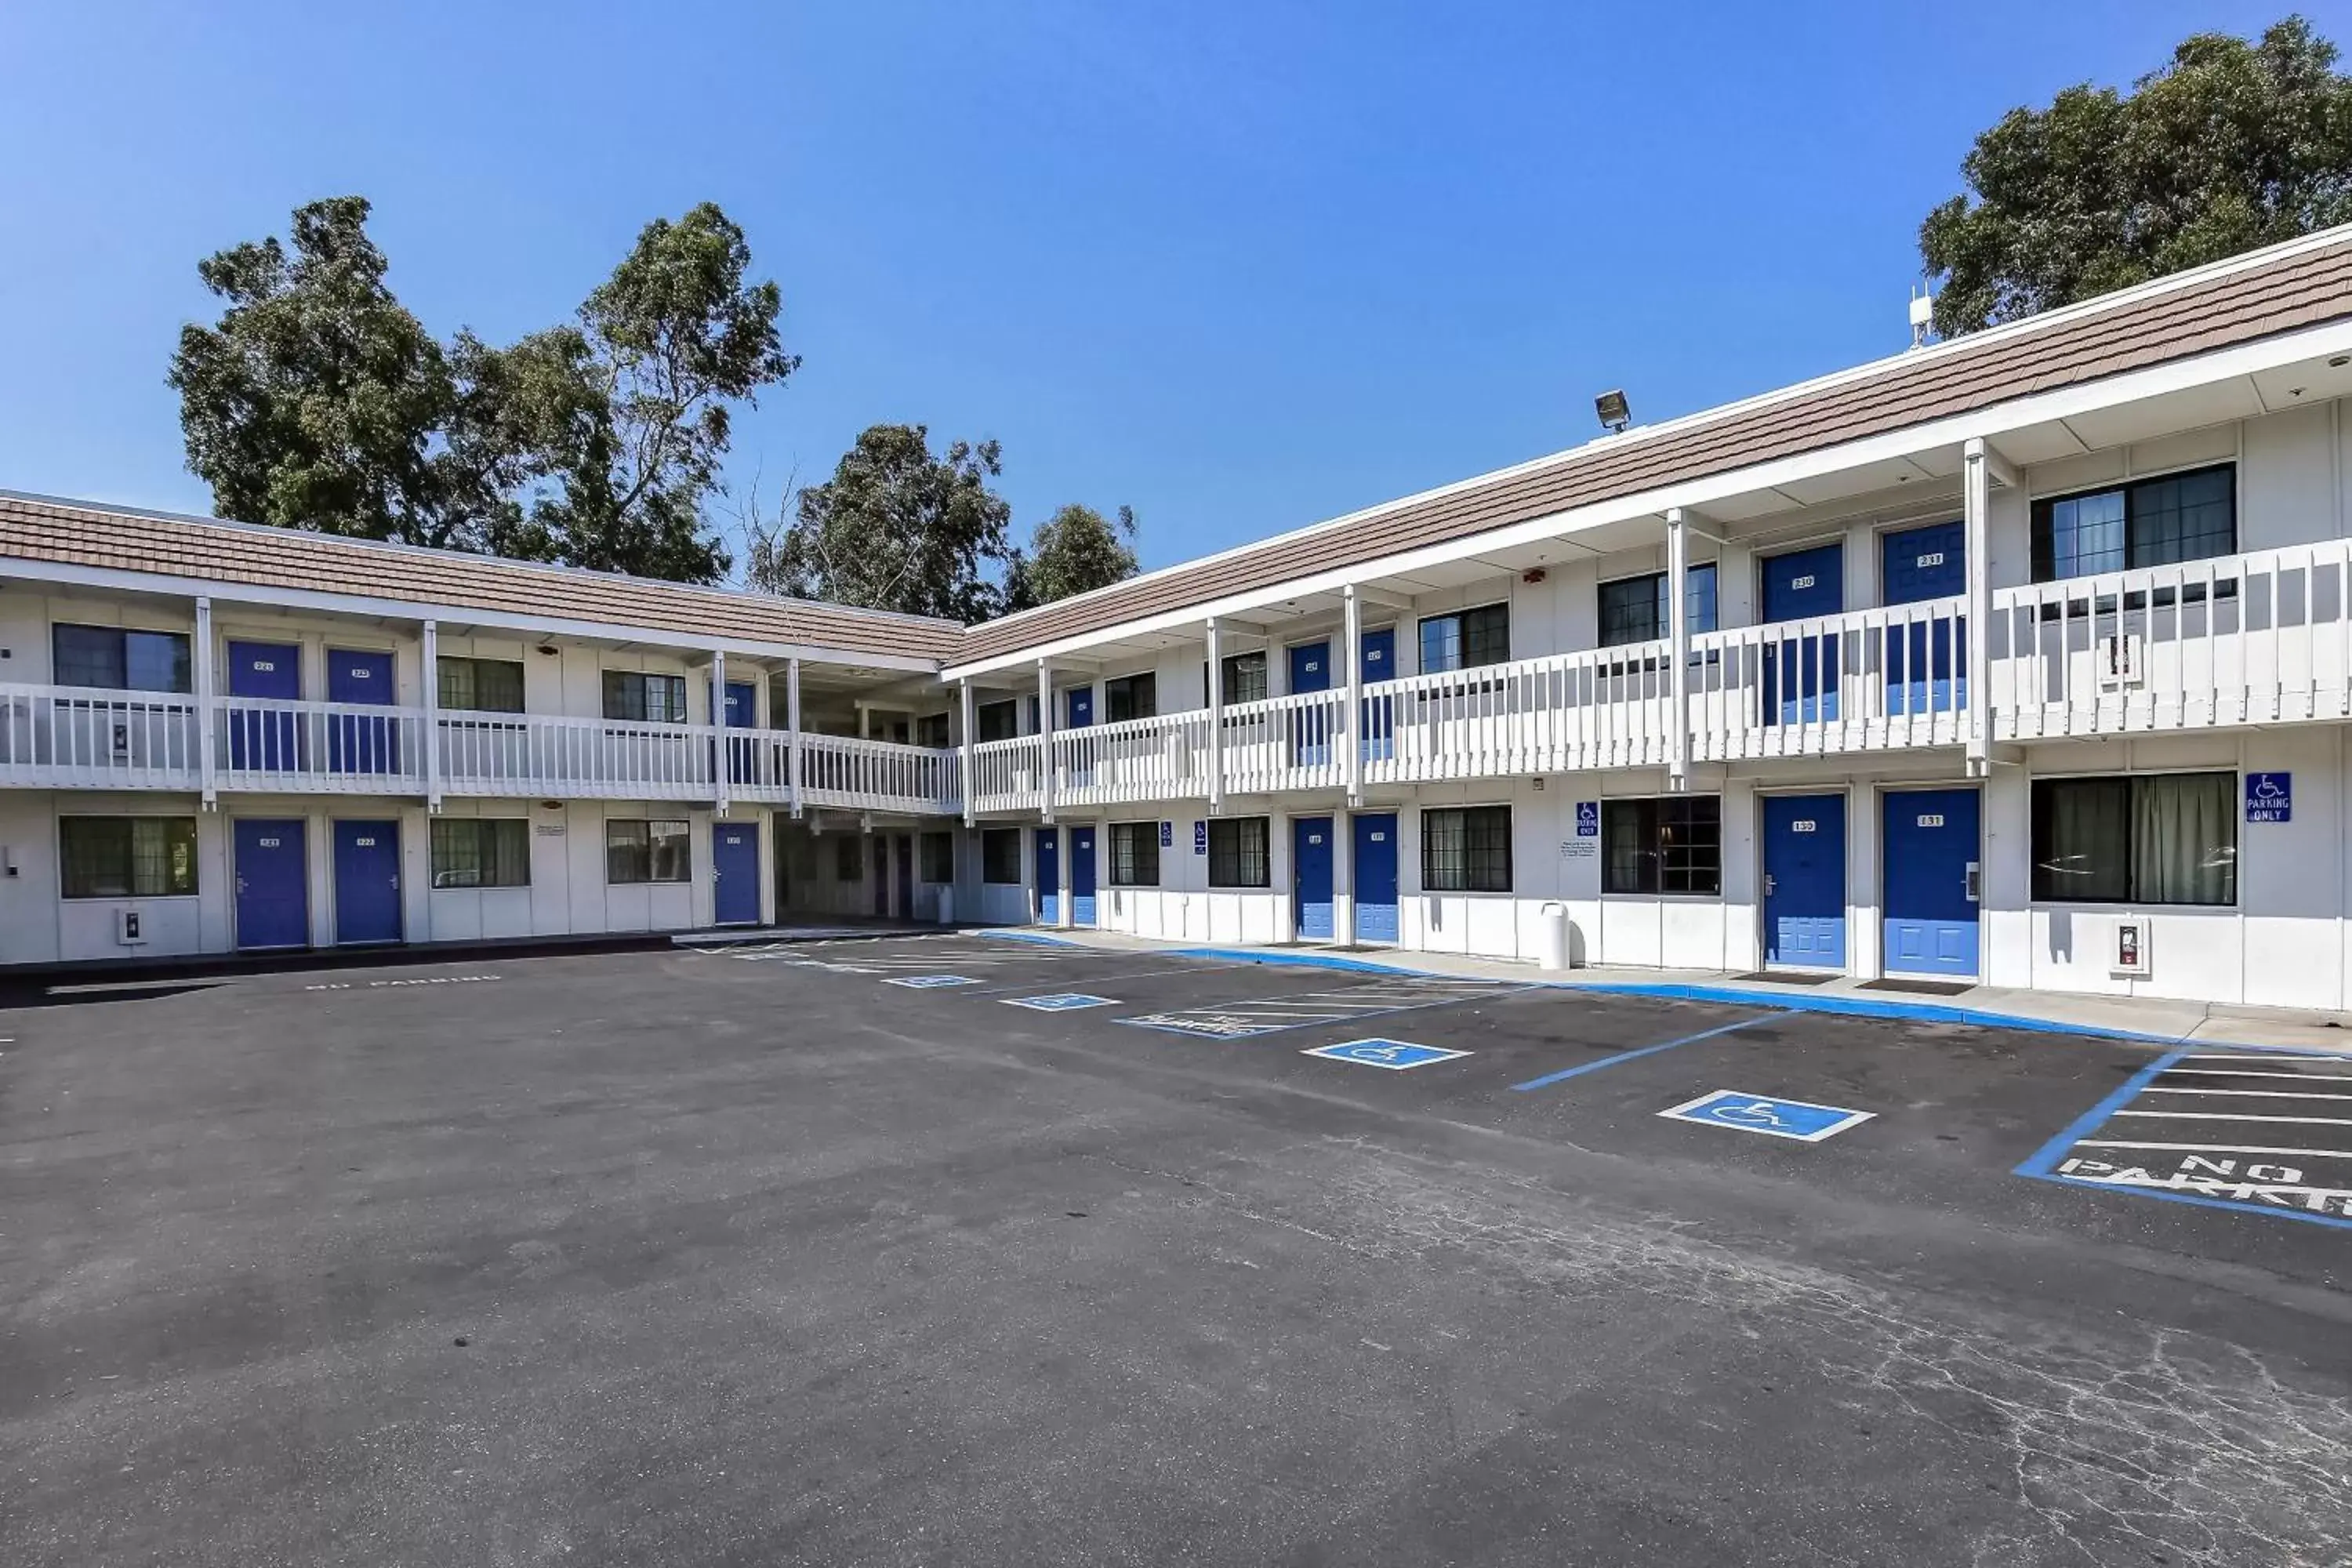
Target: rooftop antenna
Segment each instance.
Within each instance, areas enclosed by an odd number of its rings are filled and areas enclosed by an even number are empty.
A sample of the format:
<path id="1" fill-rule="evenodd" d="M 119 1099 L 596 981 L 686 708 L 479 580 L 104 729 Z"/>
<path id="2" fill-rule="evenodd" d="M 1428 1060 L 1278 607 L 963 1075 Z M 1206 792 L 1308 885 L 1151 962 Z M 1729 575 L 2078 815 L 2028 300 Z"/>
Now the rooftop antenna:
<path id="1" fill-rule="evenodd" d="M 1908 311 L 1912 350 L 1926 347 L 1933 334 L 1934 298 L 1925 287 L 1915 287 L 1910 299 Z"/>
<path id="2" fill-rule="evenodd" d="M 1623 432 L 1631 423 L 1629 405 L 1623 391 L 1612 389 L 1599 395 L 1595 400 L 1596 414 L 1604 429 L 1612 435 Z"/>

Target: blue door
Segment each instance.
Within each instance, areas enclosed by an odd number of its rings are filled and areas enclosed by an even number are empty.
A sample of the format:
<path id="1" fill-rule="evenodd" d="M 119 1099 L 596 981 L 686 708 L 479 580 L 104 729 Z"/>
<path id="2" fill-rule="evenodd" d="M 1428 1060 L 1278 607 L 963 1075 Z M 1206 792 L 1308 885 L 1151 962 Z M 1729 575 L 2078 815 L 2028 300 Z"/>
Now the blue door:
<path id="1" fill-rule="evenodd" d="M 1363 756 L 1368 760 L 1391 758 L 1393 754 L 1394 713 L 1392 698 L 1366 697 L 1362 714 Z M 1365 686 L 1395 678 L 1394 627 L 1384 627 L 1362 632 L 1360 645 L 1361 680 Z"/>
<path id="2" fill-rule="evenodd" d="M 1289 689 L 1294 695 L 1329 691 L 1332 682 L 1328 640 L 1289 647 L 1288 651 Z M 1294 763 L 1307 766 L 1330 762 L 1329 728 L 1326 714 L 1318 709 L 1295 712 L 1291 740 Z"/>
<path id="3" fill-rule="evenodd" d="M 1298 936 L 1328 940 L 1335 936 L 1333 864 L 1333 819 L 1327 816 L 1293 818 L 1296 922 Z"/>
<path id="4" fill-rule="evenodd" d="M 399 887 L 400 858 L 399 826 L 396 820 L 338 820 L 333 825 L 333 843 L 336 940 L 339 944 L 397 942 L 403 931 Z"/>
<path id="5" fill-rule="evenodd" d="M 1093 926 L 1097 921 L 1096 831 L 1091 826 L 1071 828 L 1073 868 L 1072 873 L 1073 922 L 1079 926 Z"/>
<path id="6" fill-rule="evenodd" d="M 1886 972 L 1969 978 L 1979 975 L 1979 795 L 1974 788 L 1894 792 L 1883 796 L 1884 962 Z"/>
<path id="7" fill-rule="evenodd" d="M 1889 713 L 1899 715 L 1953 710 L 1965 705 L 1966 631 L 1957 618 L 1891 629 L 1885 657 Z M 1882 598 L 1888 606 L 1959 596 L 1967 590 L 1964 522 L 1955 521 L 1885 534 L 1882 538 Z"/>
<path id="8" fill-rule="evenodd" d="M 1397 816 L 1392 813 L 1357 815 L 1353 819 L 1353 869 L 1356 892 L 1356 932 L 1359 942 L 1395 942 L 1398 939 L 1398 872 Z"/>
<path id="9" fill-rule="evenodd" d="M 289 771 L 299 768 L 298 720 L 294 713 L 232 709 L 226 715 L 231 768 Z M 300 698 L 299 646 L 232 641 L 227 645 L 229 696 L 295 701 Z"/>
<path id="10" fill-rule="evenodd" d="M 1039 921 L 1044 923 L 1059 923 L 1058 828 L 1042 827 L 1033 830 L 1034 841 L 1035 888 Z"/>
<path id="11" fill-rule="evenodd" d="M 233 846 L 236 900 L 235 912 L 236 945 L 243 949 L 302 947 L 310 942 L 305 823 L 299 819 L 238 819 L 234 822 Z"/>
<path id="12" fill-rule="evenodd" d="M 724 727 L 732 730 L 750 730 L 757 728 L 756 685 L 751 682 L 727 682 L 724 687 Z M 739 784 L 757 781 L 757 742 L 749 737 L 727 737 L 726 742 L 730 782 Z"/>
<path id="13" fill-rule="evenodd" d="M 1069 689 L 1067 695 L 1068 727 L 1074 729 L 1089 727 L 1094 721 L 1094 688 L 1090 685 Z"/>
<path id="14" fill-rule="evenodd" d="M 759 834 L 756 822 L 721 822 L 713 825 L 714 920 L 720 924 L 759 924 L 761 915 Z"/>
<path id="15" fill-rule="evenodd" d="M 1840 638 L 1834 634 L 1815 637 L 1784 638 L 1763 648 L 1764 723 L 1834 721 L 1839 716 Z M 1832 543 L 1764 559 L 1762 565 L 1764 622 L 1770 624 L 1837 614 L 1843 610 L 1843 545 Z"/>
<path id="16" fill-rule="evenodd" d="M 1768 966 L 1842 969 L 1846 966 L 1846 802 L 1842 795 L 1762 797 L 1765 962 Z"/>
<path id="17" fill-rule="evenodd" d="M 390 717 L 335 713 L 327 720 L 331 772 L 380 773 L 396 772 L 398 765 L 396 721 Z M 393 656 L 389 653 L 329 649 L 327 655 L 330 702 L 389 707 L 396 701 Z"/>

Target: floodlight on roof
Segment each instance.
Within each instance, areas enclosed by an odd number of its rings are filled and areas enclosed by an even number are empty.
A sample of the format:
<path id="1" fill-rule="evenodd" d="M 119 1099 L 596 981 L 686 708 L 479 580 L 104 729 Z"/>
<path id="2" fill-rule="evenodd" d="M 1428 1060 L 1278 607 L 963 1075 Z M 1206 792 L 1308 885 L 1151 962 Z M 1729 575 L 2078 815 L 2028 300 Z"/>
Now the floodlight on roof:
<path id="1" fill-rule="evenodd" d="M 1623 432 L 1631 423 L 1629 404 L 1622 391 L 1612 389 L 1599 395 L 1595 401 L 1596 413 L 1601 423 L 1612 434 Z"/>

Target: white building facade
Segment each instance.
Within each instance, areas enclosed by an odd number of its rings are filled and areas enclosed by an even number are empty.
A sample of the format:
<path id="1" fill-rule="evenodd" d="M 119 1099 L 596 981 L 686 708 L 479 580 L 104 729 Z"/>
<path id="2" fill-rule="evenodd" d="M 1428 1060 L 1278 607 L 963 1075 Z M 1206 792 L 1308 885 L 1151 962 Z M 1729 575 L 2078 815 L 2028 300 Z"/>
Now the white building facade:
<path id="1" fill-rule="evenodd" d="M 844 914 L 1092 926 L 1197 942 L 1359 944 L 1532 959 L 1559 914 L 1580 963 L 2113 993 L 2337 1011 L 2352 1000 L 2352 232 L 2335 231 L 2045 316 L 1585 447 L 976 627 L 18 498 L 0 504 L 0 962 L 37 964 L 255 948 L 590 935 Z"/>

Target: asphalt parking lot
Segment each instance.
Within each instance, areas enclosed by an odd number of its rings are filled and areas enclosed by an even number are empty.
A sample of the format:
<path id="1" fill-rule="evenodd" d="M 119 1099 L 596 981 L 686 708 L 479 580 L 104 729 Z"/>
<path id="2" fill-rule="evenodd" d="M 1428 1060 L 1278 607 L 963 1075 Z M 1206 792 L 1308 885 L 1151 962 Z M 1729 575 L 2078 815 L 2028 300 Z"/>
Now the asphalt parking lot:
<path id="1" fill-rule="evenodd" d="M 2352 1563 L 2352 1217 L 2339 1207 L 2352 1064 L 1976 1027 L 950 936 L 281 974 L 54 996 L 0 1014 L 0 1553 L 9 1564 L 297 1563 L 2323 1564 Z"/>

